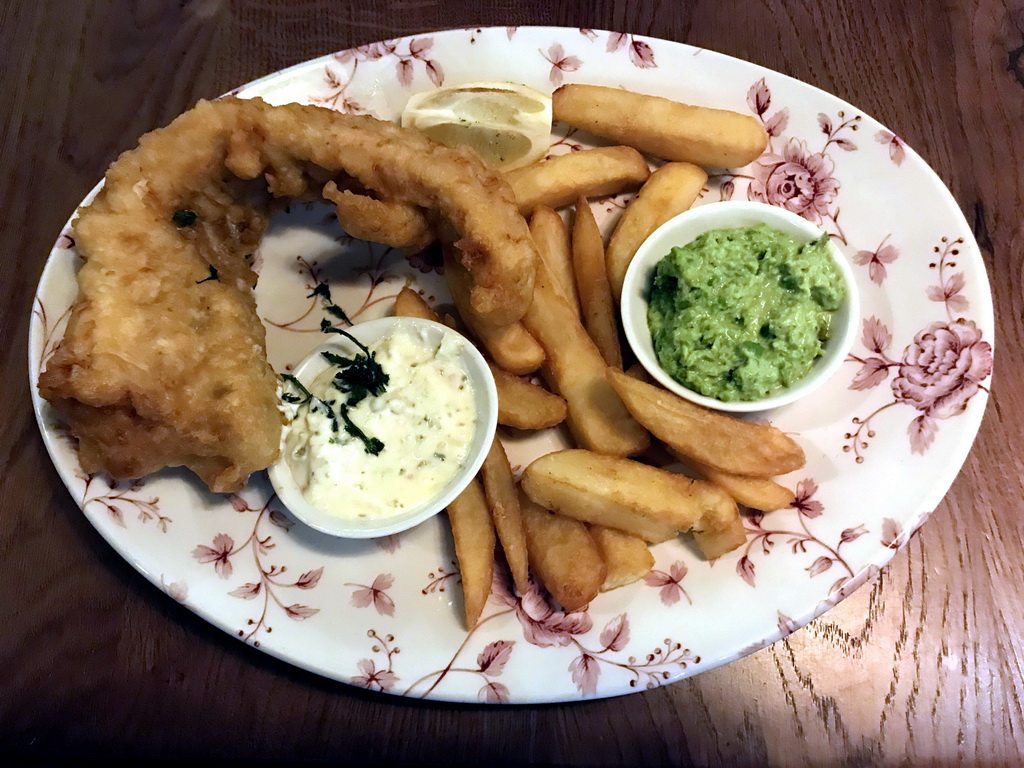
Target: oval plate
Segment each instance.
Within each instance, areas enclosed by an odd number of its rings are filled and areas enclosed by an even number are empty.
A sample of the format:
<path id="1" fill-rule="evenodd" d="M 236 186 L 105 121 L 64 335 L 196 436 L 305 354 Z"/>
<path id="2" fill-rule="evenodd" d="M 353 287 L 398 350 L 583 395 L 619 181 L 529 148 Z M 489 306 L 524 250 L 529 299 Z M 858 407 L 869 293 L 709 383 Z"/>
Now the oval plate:
<path id="1" fill-rule="evenodd" d="M 455 30 L 376 43 L 297 65 L 233 91 L 277 103 L 299 101 L 395 120 L 413 92 L 470 80 L 514 80 L 549 91 L 566 81 L 609 85 L 754 114 L 771 134 L 768 152 L 752 166 L 713 174 L 698 204 L 734 198 L 784 205 L 829 232 L 855 266 L 863 309 L 860 338 L 838 375 L 809 400 L 768 414 L 775 425 L 797 436 L 808 455 L 806 468 L 784 480 L 798 491 L 792 508 L 747 518 L 747 544 L 711 566 L 683 538 L 657 546 L 655 569 L 638 584 L 598 596 L 585 612 L 558 614 L 536 593 L 514 598 L 501 578 L 475 632 L 464 631 L 457 567 L 446 523 L 439 517 L 397 536 L 374 541 L 338 541 L 294 522 L 271 496 L 264 472 L 234 497 L 211 494 L 187 471 L 169 470 L 133 483 L 112 484 L 80 470 L 73 441 L 35 389 L 38 373 L 60 339 L 76 290 L 74 232 L 67 226 L 50 254 L 34 304 L 28 357 L 35 411 L 47 448 L 70 493 L 102 536 L 133 566 L 177 601 L 244 642 L 298 666 L 347 683 L 402 696 L 496 703 L 537 703 L 619 695 L 665 684 L 739 658 L 787 635 L 846 597 L 893 557 L 943 497 L 965 459 L 983 416 L 992 361 L 993 304 L 982 260 L 962 212 L 934 172 L 892 132 L 843 101 L 789 77 L 713 52 L 661 40 L 584 29 L 510 28 Z M 338 304 L 356 321 L 387 315 L 397 290 L 410 283 L 435 305 L 449 301 L 437 262 L 346 238 L 326 206 L 300 203 L 275 220 L 257 255 L 259 311 L 268 328 L 268 352 L 274 368 L 283 372 L 319 342 L 320 300 L 306 297 L 318 281 L 327 281 Z M 559 430 L 507 441 L 516 467 L 566 442 Z M 607 234 L 629 196 L 592 201 Z M 593 142 L 580 134 L 556 125 L 553 154 Z"/>

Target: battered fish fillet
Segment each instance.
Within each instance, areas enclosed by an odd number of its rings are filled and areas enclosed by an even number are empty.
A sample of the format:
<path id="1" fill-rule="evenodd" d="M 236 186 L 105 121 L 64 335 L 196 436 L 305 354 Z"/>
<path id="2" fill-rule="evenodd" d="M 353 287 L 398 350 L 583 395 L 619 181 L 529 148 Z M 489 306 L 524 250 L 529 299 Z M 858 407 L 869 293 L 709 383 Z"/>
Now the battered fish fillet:
<path id="1" fill-rule="evenodd" d="M 425 215 L 415 207 L 390 200 L 380 200 L 348 190 L 339 189 L 335 181 L 328 181 L 322 192 L 324 198 L 334 203 L 336 217 L 347 234 L 355 238 L 384 244 L 403 249 L 408 253 L 415 253 L 423 249 L 435 239 Z"/>
<path id="2" fill-rule="evenodd" d="M 74 222 L 78 250 L 84 261 L 78 275 L 79 291 L 63 340 L 40 377 L 39 390 L 65 417 L 78 441 L 84 471 L 108 470 L 115 478 L 136 478 L 168 466 L 189 466 L 216 492 L 240 490 L 251 472 L 263 469 L 277 459 L 282 425 L 277 393 L 279 379 L 266 360 L 264 329 L 258 318 L 252 289 L 257 278 L 247 263 L 266 227 L 271 196 L 307 196 L 333 178 L 356 183 L 387 199 L 435 211 L 459 232 L 464 264 L 473 277 L 473 305 L 498 323 L 519 319 L 531 302 L 536 255 L 506 183 L 469 151 L 446 149 L 417 133 L 366 117 L 348 116 L 317 107 L 294 105 L 272 107 L 261 101 L 232 99 L 201 103 L 166 127 L 143 136 L 137 149 L 125 153 L 109 168 L 102 191 Z"/>

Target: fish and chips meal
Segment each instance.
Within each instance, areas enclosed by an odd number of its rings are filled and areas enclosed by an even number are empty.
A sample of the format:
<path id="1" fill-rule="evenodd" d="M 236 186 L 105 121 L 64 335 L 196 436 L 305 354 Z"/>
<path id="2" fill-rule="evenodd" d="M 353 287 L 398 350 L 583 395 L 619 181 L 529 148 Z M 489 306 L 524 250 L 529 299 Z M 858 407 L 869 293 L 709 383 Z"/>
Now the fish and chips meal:
<path id="1" fill-rule="evenodd" d="M 548 429 L 564 423 L 573 447 L 536 458 L 517 477 L 497 436 L 478 475 L 447 508 L 462 579 L 466 627 L 476 626 L 491 590 L 497 548 L 521 593 L 533 577 L 564 610 L 581 610 L 599 594 L 640 580 L 655 564 L 649 546 L 689 532 L 707 559 L 719 557 L 747 540 L 740 509 L 775 510 L 790 504 L 794 494 L 771 478 L 802 467 L 805 454 L 795 441 L 775 428 L 699 407 L 650 382 L 622 343 L 616 308 L 624 274 L 639 246 L 659 225 L 693 205 L 707 180 L 706 167 L 739 167 L 759 157 L 768 138 L 755 118 L 600 86 L 564 85 L 550 97 L 525 88 L 474 84 L 416 101 L 430 114 L 407 111 L 402 125 L 294 103 L 274 107 L 258 99 L 205 100 L 116 159 L 95 199 L 81 209 L 73 225 L 80 257 L 79 290 L 63 340 L 40 377 L 39 390 L 70 425 L 83 470 L 134 479 L 173 465 L 189 467 L 214 492 L 232 492 L 279 459 L 287 403 L 299 403 L 303 383 L 275 372 L 267 361 L 264 329 L 255 309 L 253 255 L 280 199 L 326 199 L 349 235 L 414 252 L 439 242 L 456 316 L 441 316 L 408 285 L 395 298 L 394 315 L 445 322 L 478 345 L 491 367 L 498 394 L 498 424 L 515 431 Z M 444 110 L 491 108 L 505 97 L 511 106 L 549 102 L 555 119 L 617 143 L 539 159 L 535 125 L 528 141 L 497 147 L 508 135 L 494 119 L 446 118 Z M 375 352 L 335 362 L 342 370 L 334 385 L 350 397 L 338 413 L 326 406 L 336 432 L 348 406 L 375 396 L 374 385 L 359 379 L 359 364 L 373 368 Z M 587 199 L 640 190 L 613 229 L 607 248 Z M 324 332 L 344 333 L 348 319 L 324 286 Z M 666 469 L 658 451 L 684 467 L 686 474 Z M 387 447 L 362 434 L 368 454 Z M 558 210 L 575 206 L 570 227 Z"/>

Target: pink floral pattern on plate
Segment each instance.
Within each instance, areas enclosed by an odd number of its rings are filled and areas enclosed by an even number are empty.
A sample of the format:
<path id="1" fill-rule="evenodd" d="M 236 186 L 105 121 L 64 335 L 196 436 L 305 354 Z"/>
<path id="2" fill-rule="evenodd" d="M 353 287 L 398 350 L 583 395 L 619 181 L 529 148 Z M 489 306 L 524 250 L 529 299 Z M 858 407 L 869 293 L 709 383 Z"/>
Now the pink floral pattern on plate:
<path id="1" fill-rule="evenodd" d="M 643 69 L 649 69 L 657 66 L 652 47 L 650 43 L 633 35 L 618 33 L 609 33 L 605 50 L 611 54 L 624 48 L 627 52 L 630 63 L 634 66 Z"/>
<path id="2" fill-rule="evenodd" d="M 104 509 L 121 528 L 127 528 L 125 514 L 127 510 L 134 510 L 135 518 L 143 523 L 153 521 L 161 532 L 166 533 L 172 520 L 169 516 L 161 513 L 159 497 L 147 496 L 141 492 L 145 484 L 142 480 L 123 482 L 113 482 L 106 475 L 90 474 L 82 477 L 84 487 L 79 503 L 83 510 L 94 505 Z"/>
<path id="3" fill-rule="evenodd" d="M 272 534 L 261 527 L 265 521 L 287 532 L 292 526 L 285 523 L 281 513 L 271 506 L 277 501 L 274 496 L 259 508 L 253 508 L 242 496 L 231 495 L 231 505 L 237 513 L 257 513 L 248 537 L 238 545 L 227 533 L 218 533 L 213 537 L 212 546 L 201 544 L 195 547 L 191 554 L 199 563 L 212 564 L 220 579 L 229 580 L 234 573 L 234 559 L 249 553 L 249 564 L 255 566 L 257 580 L 246 582 L 227 593 L 232 597 L 244 600 L 262 602 L 259 617 L 247 619 L 247 629 L 237 629 L 237 636 L 259 648 L 260 640 L 255 638 L 261 632 L 268 634 L 274 629 L 268 622 L 269 611 L 274 605 L 292 620 L 302 621 L 316 615 L 320 610 L 301 603 L 285 604 L 281 591 L 287 589 L 312 590 L 317 586 L 323 574 L 323 566 L 304 572 L 294 582 L 284 576 L 289 567 L 268 562 L 277 545 Z"/>
<path id="4" fill-rule="evenodd" d="M 563 84 L 564 73 L 577 71 L 582 65 L 582 61 L 576 56 L 566 54 L 563 46 L 559 43 L 554 43 L 546 51 L 541 51 L 542 57 L 552 65 L 549 74 L 550 83 L 556 88 Z"/>
<path id="5" fill-rule="evenodd" d="M 846 110 L 838 110 L 835 120 L 823 111 L 817 114 L 817 125 L 826 138 L 820 151 L 813 151 L 808 140 L 792 137 L 786 138 L 783 133 L 789 124 L 790 115 L 788 107 L 768 115 L 772 100 L 771 91 L 764 77 L 751 86 L 747 95 L 748 105 L 763 124 L 769 136 L 768 150 L 752 166 L 751 182 L 748 188 L 748 199 L 783 207 L 824 228 L 836 239 L 846 245 L 847 239 L 839 225 L 840 208 L 835 204 L 841 185 L 835 174 L 835 162 L 829 148 L 836 147 L 846 152 L 856 151 L 857 146 L 846 134 L 858 130 L 862 115 L 847 116 Z"/>
<path id="6" fill-rule="evenodd" d="M 888 234 L 875 250 L 859 250 L 852 259 L 855 264 L 868 267 L 871 281 L 879 285 L 883 283 L 888 274 L 886 265 L 892 264 L 899 256 L 899 251 L 894 245 L 886 243 L 890 236 Z"/>
<path id="7" fill-rule="evenodd" d="M 905 146 L 902 140 L 890 131 L 884 129 L 879 131 L 874 135 L 877 142 L 884 145 L 888 148 L 890 160 L 897 166 L 901 166 L 906 155 Z"/>
<path id="8" fill-rule="evenodd" d="M 445 666 L 419 678 L 404 691 L 405 696 L 427 697 L 442 686 L 450 675 L 467 674 L 483 677 L 486 682 L 477 695 L 479 700 L 490 703 L 508 703 L 509 688 L 491 679 L 501 674 L 516 642 L 503 639 L 490 642 L 478 655 L 476 667 L 455 667 L 456 662 L 480 628 L 498 618 L 514 615 L 520 624 L 524 640 L 533 647 L 546 649 L 565 648 L 571 660 L 565 670 L 581 697 L 594 696 L 604 667 L 626 674 L 629 687 L 634 688 L 642 684 L 648 689 L 660 685 L 671 677 L 672 670 L 684 669 L 701 661 L 689 649 L 669 639 L 640 658 L 620 655 L 630 643 L 630 620 L 626 613 L 613 616 L 600 632 L 596 644 L 584 641 L 593 631 L 593 620 L 586 609 L 568 613 L 557 609 L 534 583 L 524 595 L 515 594 L 509 585 L 507 573 L 495 578 L 492 601 L 505 607 L 481 620 Z M 677 581 L 671 583 L 678 589 Z"/>
<path id="9" fill-rule="evenodd" d="M 891 330 L 874 315 L 863 320 L 862 344 L 870 354 L 865 356 L 850 355 L 848 360 L 861 366 L 849 387 L 854 390 L 872 389 L 887 379 L 891 370 L 896 372 L 890 384 L 894 399 L 866 416 L 853 418 L 854 431 L 845 433 L 844 451 L 853 454 L 857 463 L 864 462 L 864 452 L 876 434 L 871 422 L 881 413 L 898 404 L 908 405 L 919 411 L 906 428 L 912 453 L 923 454 L 932 446 L 938 432 L 940 420 L 947 420 L 963 413 L 971 399 L 982 389 L 993 368 L 992 347 L 974 321 L 957 316 L 971 307 L 964 293 L 966 279 L 963 272 L 952 272 L 964 240 L 943 237 L 940 245 L 932 249 L 940 257 L 928 267 L 937 270 L 938 285 L 928 286 L 925 293 L 930 300 L 944 305 L 948 319 L 933 321 L 915 335 L 898 361 L 886 354 L 894 338 Z"/>
<path id="10" fill-rule="evenodd" d="M 597 597 L 585 610 L 565 613 L 535 589 L 516 595 L 501 574 L 484 617 L 471 633 L 463 628 L 459 574 L 443 517 L 373 543 L 330 541 L 292 520 L 260 473 L 235 497 L 209 494 L 185 472 L 170 470 L 136 483 L 113 484 L 82 472 L 67 430 L 34 392 L 38 374 L 59 341 L 76 291 L 74 231 L 70 225 L 59 234 L 34 302 L 28 363 L 37 417 L 53 462 L 84 513 L 105 539 L 168 595 L 236 637 L 304 668 L 367 689 L 412 697 L 501 704 L 572 700 L 641 691 L 728 662 L 786 636 L 872 578 L 918 529 L 957 473 L 949 457 L 962 455 L 980 424 L 992 368 L 992 310 L 984 267 L 966 221 L 936 177 L 897 135 L 838 99 L 753 65 L 680 44 L 600 30 L 502 27 L 456 30 L 374 43 L 323 57 L 235 90 L 239 95 L 318 103 L 339 110 L 394 118 L 414 91 L 481 78 L 508 78 L 548 91 L 565 82 L 601 82 L 755 115 L 770 135 L 769 151 L 751 166 L 716 172 L 699 202 L 742 197 L 787 207 L 827 230 L 862 277 L 862 341 L 826 394 L 769 416 L 808 448 L 808 465 L 785 482 L 797 491 L 792 507 L 746 517 L 747 543 L 711 565 L 680 539 L 656 546 L 654 570 L 638 583 Z M 326 291 L 353 323 L 390 313 L 394 294 L 408 284 L 439 308 L 450 300 L 436 258 L 429 252 L 409 256 L 348 238 L 326 208 L 303 202 L 275 221 L 254 259 L 261 278 L 256 294 L 273 366 L 283 372 L 318 342 Z M 518 472 L 537 456 L 566 444 L 554 430 L 510 439 L 506 447 Z M 606 233 L 629 201 L 629 194 L 591 202 Z M 553 154 L 589 146 L 582 133 L 556 125 Z M 899 216 L 886 216 L 898 199 Z"/>
<path id="11" fill-rule="evenodd" d="M 751 587 L 755 587 L 755 556 L 759 553 L 765 557 L 772 554 L 777 543 L 781 540 L 787 544 L 792 555 L 802 555 L 810 551 L 818 556 L 803 569 L 811 579 L 829 571 L 835 566 L 842 574 L 830 585 L 829 594 L 834 592 L 855 575 L 851 567 L 840 551 L 844 545 L 854 542 L 867 532 L 863 524 L 843 529 L 834 544 L 830 544 L 811 531 L 809 521 L 822 516 L 825 511 L 823 504 L 814 498 L 818 490 L 817 484 L 811 479 L 804 479 L 797 484 L 796 495 L 790 506 L 797 511 L 797 527 L 793 530 L 782 530 L 765 524 L 765 513 L 755 512 L 748 515 L 747 544 L 742 549 L 742 555 L 736 565 L 736 573 Z"/>
<path id="12" fill-rule="evenodd" d="M 866 417 L 853 417 L 854 431 L 845 434 L 844 451 L 853 453 L 858 464 L 864 461 L 864 451 L 877 433 L 870 426 L 873 419 L 888 408 L 901 403 L 914 407 L 919 413 L 907 427 L 912 453 L 922 454 L 930 448 L 938 431 L 938 421 L 961 415 L 992 372 L 992 349 L 972 320 L 935 321 L 918 333 L 905 349 L 901 360 L 894 360 L 886 354 L 892 335 L 876 317 L 864 321 L 863 343 L 874 355 L 864 358 L 852 355 L 848 358 L 862 366 L 850 385 L 850 389 L 868 389 L 876 386 L 887 378 L 891 369 L 898 371 L 890 386 L 895 398 Z"/>
<path id="13" fill-rule="evenodd" d="M 681 583 L 688 571 L 686 565 L 681 561 L 677 561 L 671 564 L 667 572 L 656 568 L 642 578 L 646 585 L 659 589 L 659 597 L 662 604 L 666 606 L 671 606 L 679 602 L 681 598 L 685 598 L 688 604 L 692 604 L 692 601 Z"/>
<path id="14" fill-rule="evenodd" d="M 390 59 L 395 61 L 395 76 L 398 83 L 405 88 L 412 86 L 418 64 L 423 64 L 423 70 L 432 84 L 440 88 L 444 83 L 444 73 L 441 63 L 430 56 L 434 41 L 432 37 L 416 37 L 406 41 L 392 40 L 360 46 L 333 54 L 333 61 L 325 65 L 323 71 L 323 82 L 327 89 L 325 93 L 314 94 L 309 98 L 312 102 L 354 114 L 363 113 L 367 111 L 351 94 L 349 89 L 353 86 L 360 64 Z M 349 68 L 347 74 L 343 74 L 336 65 Z"/>
<path id="15" fill-rule="evenodd" d="M 372 605 L 378 614 L 385 616 L 394 616 L 395 604 L 392 598 L 388 595 L 387 590 L 394 584 L 394 577 L 390 574 L 379 574 L 370 585 L 347 583 L 346 586 L 356 588 L 351 597 L 351 603 L 354 607 L 363 608 Z"/>

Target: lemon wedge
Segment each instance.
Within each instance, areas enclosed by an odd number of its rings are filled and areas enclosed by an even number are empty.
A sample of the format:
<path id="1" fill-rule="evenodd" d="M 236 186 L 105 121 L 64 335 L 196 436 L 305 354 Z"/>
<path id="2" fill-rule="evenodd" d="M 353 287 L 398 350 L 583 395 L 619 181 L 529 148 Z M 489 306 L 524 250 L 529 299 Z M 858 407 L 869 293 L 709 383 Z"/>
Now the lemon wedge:
<path id="1" fill-rule="evenodd" d="M 486 163 L 503 171 L 529 164 L 543 157 L 549 149 L 552 119 L 552 101 L 550 96 L 521 84 L 506 82 L 471 82 L 455 86 L 448 86 L 414 95 L 408 102 L 401 119 L 402 127 L 413 127 L 435 140 L 449 147 L 465 145 L 475 150 Z"/>

